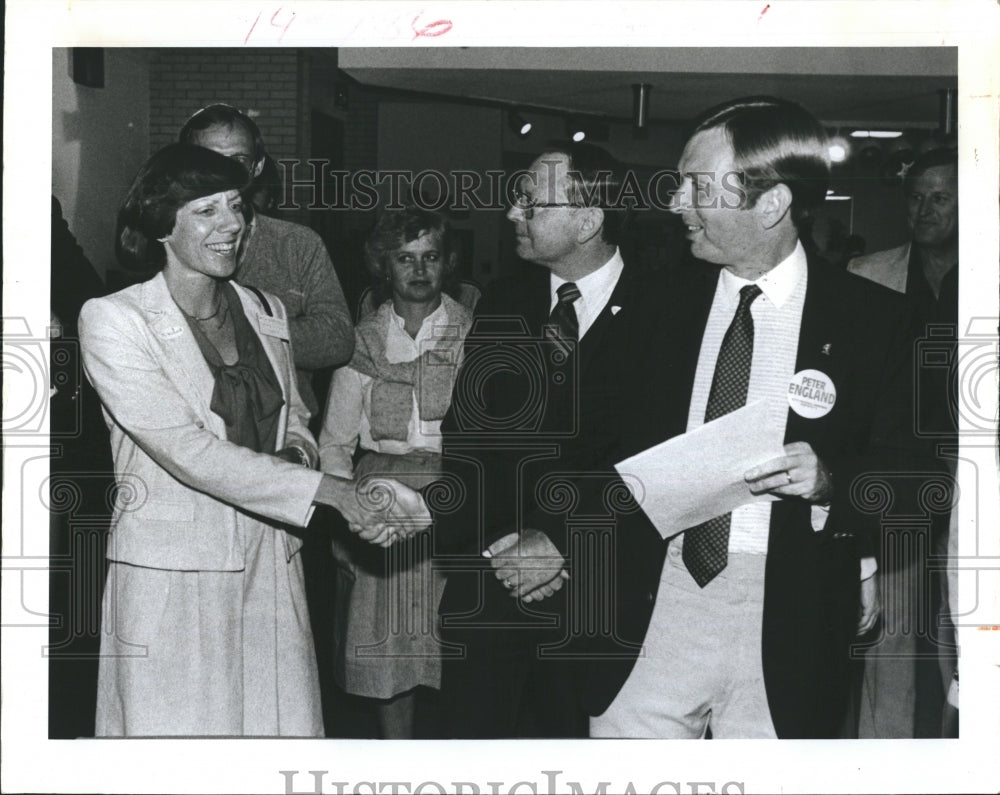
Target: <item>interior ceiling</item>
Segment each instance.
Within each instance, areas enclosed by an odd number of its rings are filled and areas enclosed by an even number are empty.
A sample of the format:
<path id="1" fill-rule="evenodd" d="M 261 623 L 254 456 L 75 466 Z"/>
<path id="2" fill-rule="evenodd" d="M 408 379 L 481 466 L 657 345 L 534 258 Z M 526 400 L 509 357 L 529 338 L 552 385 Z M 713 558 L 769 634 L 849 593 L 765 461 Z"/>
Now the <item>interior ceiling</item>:
<path id="1" fill-rule="evenodd" d="M 572 62 L 563 55 L 553 68 L 530 68 L 532 57 L 508 50 L 502 63 L 496 61 L 496 52 L 462 51 L 453 64 L 439 52 L 423 62 L 391 57 L 358 57 L 358 51 L 341 51 L 340 68 L 364 85 L 627 119 L 632 116 L 632 83 L 651 84 L 649 119 L 660 122 L 685 122 L 713 105 L 740 96 L 771 94 L 800 102 L 830 126 L 854 125 L 936 127 L 939 119 L 939 90 L 957 87 L 957 76 L 944 66 L 949 60 L 936 52 L 933 58 L 922 58 L 911 49 L 880 61 L 875 53 L 861 63 L 854 51 L 833 62 L 827 52 L 825 65 L 808 50 L 784 51 L 780 60 L 762 58 L 759 50 L 742 49 L 741 54 L 752 53 L 753 59 L 730 57 L 713 59 L 710 71 L 678 70 L 676 62 L 656 64 L 643 53 L 618 49 L 616 60 L 607 64 L 608 68 L 560 68 Z M 909 60 L 915 70 L 899 69 L 902 60 Z M 817 68 L 840 72 L 816 73 Z"/>

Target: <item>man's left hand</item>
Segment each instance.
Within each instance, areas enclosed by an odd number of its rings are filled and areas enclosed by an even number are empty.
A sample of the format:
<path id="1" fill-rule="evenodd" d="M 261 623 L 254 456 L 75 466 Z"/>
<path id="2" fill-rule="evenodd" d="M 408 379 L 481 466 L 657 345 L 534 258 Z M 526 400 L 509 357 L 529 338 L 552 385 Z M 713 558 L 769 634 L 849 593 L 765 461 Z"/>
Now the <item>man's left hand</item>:
<path id="1" fill-rule="evenodd" d="M 528 528 L 519 534 L 511 533 L 496 541 L 484 552 L 489 558 L 496 577 L 509 591 L 512 597 L 521 598 L 557 581 L 561 588 L 560 573 L 564 567 L 565 561 L 551 540 L 543 532 Z"/>
<path id="2" fill-rule="evenodd" d="M 832 496 L 833 486 L 830 473 L 808 442 L 794 442 L 784 446 L 785 455 L 771 460 L 746 472 L 744 477 L 754 495 L 770 493 L 781 497 L 797 497 L 814 504 L 828 504 Z"/>
<path id="3" fill-rule="evenodd" d="M 523 602 L 528 603 L 535 601 L 540 601 L 552 596 L 563 587 L 564 583 L 569 579 L 569 573 L 563 568 L 557 577 L 553 579 L 521 597 Z"/>
<path id="4" fill-rule="evenodd" d="M 860 582 L 860 594 L 859 617 L 856 635 L 860 637 L 870 631 L 875 625 L 882 611 L 878 585 L 878 573 Z"/>

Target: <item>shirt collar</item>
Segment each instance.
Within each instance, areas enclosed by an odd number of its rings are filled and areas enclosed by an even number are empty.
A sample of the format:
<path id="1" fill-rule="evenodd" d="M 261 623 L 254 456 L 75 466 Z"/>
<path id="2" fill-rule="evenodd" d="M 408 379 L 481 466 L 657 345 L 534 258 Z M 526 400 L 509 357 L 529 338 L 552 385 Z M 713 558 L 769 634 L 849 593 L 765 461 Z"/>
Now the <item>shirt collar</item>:
<path id="1" fill-rule="evenodd" d="M 580 292 L 585 303 L 593 303 L 597 298 L 605 293 L 617 282 L 624 268 L 624 262 L 617 246 L 611 258 L 601 267 L 574 282 Z M 550 272 L 550 296 L 553 303 L 557 300 L 557 289 L 568 281 Z"/>
<path id="2" fill-rule="evenodd" d="M 436 325 L 447 323 L 447 312 L 445 306 L 445 296 L 442 292 L 442 299 L 440 304 L 432 313 L 425 317 L 415 339 L 416 340 L 420 339 L 427 335 Z M 405 334 L 405 320 L 396 312 L 391 299 L 388 302 L 390 320 L 397 328 Z"/>
<path id="3" fill-rule="evenodd" d="M 774 306 L 781 307 L 790 297 L 799 281 L 805 277 L 807 272 L 807 258 L 801 242 L 797 241 L 794 249 L 789 256 L 754 282 L 735 275 L 727 269 L 722 269 L 721 284 L 726 294 L 731 300 L 736 301 L 736 297 L 742 287 L 752 283 L 760 287 L 762 292 Z"/>

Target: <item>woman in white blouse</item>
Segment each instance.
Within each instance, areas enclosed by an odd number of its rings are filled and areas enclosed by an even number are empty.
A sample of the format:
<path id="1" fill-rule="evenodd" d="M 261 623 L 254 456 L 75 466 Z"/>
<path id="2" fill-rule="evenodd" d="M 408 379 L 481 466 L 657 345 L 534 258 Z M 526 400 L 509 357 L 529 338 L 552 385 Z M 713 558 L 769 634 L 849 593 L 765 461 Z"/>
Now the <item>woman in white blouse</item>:
<path id="1" fill-rule="evenodd" d="M 366 264 L 392 296 L 357 324 L 355 357 L 333 377 L 320 443 L 321 468 L 328 473 L 361 479 L 374 473 L 387 475 L 418 489 L 435 480 L 440 470 L 440 424 L 448 408 L 463 340 L 471 324 L 471 312 L 442 291 L 447 277 L 454 272 L 457 260 L 448 226 L 439 214 L 412 208 L 384 212 L 366 244 Z M 424 534 L 385 550 L 358 543 L 352 535 L 336 535 L 333 553 L 338 562 L 335 637 L 335 676 L 340 687 L 350 694 L 373 699 L 383 738 L 412 737 L 416 687 L 440 687 L 440 652 L 434 631 L 443 578 L 430 567 L 430 539 Z"/>

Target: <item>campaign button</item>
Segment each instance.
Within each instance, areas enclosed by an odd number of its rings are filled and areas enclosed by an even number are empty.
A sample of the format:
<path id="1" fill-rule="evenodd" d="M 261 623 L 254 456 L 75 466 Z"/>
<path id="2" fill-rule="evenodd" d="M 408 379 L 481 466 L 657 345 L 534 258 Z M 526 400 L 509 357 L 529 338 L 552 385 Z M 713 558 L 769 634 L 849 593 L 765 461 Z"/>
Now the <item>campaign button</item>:
<path id="1" fill-rule="evenodd" d="M 800 416 L 811 419 L 826 416 L 832 409 L 836 400 L 836 388 L 829 376 L 820 371 L 812 369 L 806 369 L 795 374 L 789 383 L 787 397 L 789 405 L 794 412 Z"/>

